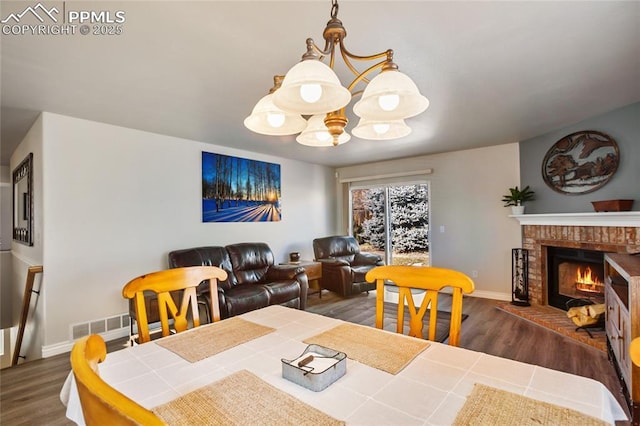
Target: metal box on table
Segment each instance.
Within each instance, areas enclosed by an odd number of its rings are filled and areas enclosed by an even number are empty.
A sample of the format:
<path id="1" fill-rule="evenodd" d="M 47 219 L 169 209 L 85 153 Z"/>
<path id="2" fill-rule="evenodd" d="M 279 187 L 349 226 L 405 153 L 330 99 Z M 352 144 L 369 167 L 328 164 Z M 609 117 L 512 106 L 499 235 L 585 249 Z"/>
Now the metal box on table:
<path id="1" fill-rule="evenodd" d="M 306 388 L 316 392 L 320 391 L 326 388 L 341 377 L 346 373 L 346 354 L 318 345 L 310 344 L 300 356 L 292 360 L 282 359 L 282 376 L 286 379 Z M 317 354 L 317 358 L 332 359 L 336 362 L 325 369 L 316 371 L 312 368 L 305 366 L 299 366 L 297 361 L 313 354 Z"/>

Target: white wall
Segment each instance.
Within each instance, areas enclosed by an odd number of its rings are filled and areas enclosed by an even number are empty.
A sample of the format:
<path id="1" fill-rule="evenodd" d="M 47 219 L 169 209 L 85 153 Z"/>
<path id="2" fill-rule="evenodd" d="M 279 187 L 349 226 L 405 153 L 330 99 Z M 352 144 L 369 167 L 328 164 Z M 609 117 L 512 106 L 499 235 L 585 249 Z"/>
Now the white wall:
<path id="1" fill-rule="evenodd" d="M 12 233 L 12 198 L 13 188 L 11 182 L 11 174 L 8 166 L 0 166 L 0 350 L 0 369 L 10 365 L 11 360 L 12 348 L 8 338 L 10 334 L 5 328 L 10 328 L 12 321 L 12 284 L 12 257 L 11 253 Z"/>
<path id="2" fill-rule="evenodd" d="M 37 193 L 44 193 L 44 278 L 46 320 L 44 326 L 45 355 L 69 349 L 70 342 L 70 325 L 125 313 L 128 305 L 121 295 L 122 286 L 135 276 L 167 267 L 167 253 L 172 250 L 202 245 L 223 245 L 236 242 L 263 241 L 270 245 L 278 261 L 284 261 L 290 251 L 299 251 L 305 259 L 313 257 L 311 239 L 332 233 L 336 223 L 329 213 L 335 211 L 333 170 L 325 167 L 172 137 L 155 134 L 43 112 L 43 182 L 35 185 Z M 202 150 L 281 164 L 282 221 L 267 223 L 201 223 L 201 154 Z"/>
<path id="3" fill-rule="evenodd" d="M 43 176 L 42 172 L 43 164 L 43 121 L 41 115 L 35 122 L 21 143 L 12 154 L 10 161 L 10 169 L 14 170 L 17 165 L 25 159 L 29 153 L 33 153 L 33 245 L 30 246 L 13 241 L 11 245 L 12 261 L 11 267 L 12 273 L 10 300 L 12 310 L 11 315 L 13 327 L 18 327 L 22 307 L 27 271 L 30 266 L 43 265 L 43 245 L 42 236 L 44 219 L 43 210 Z M 41 357 L 45 326 L 46 321 L 43 302 L 45 296 L 44 291 L 39 297 L 33 294 L 31 298 L 30 313 L 28 317 L 20 352 L 28 360 L 33 360 Z M 34 283 L 34 289 L 38 291 L 42 282 L 42 275 L 38 274 Z"/>
<path id="4" fill-rule="evenodd" d="M 11 174 L 8 166 L 0 166 L 0 251 L 11 251 L 12 231 L 12 197 L 13 191 Z"/>
<path id="5" fill-rule="evenodd" d="M 434 172 L 426 177 L 430 182 L 430 212 L 431 262 L 433 266 L 457 269 L 471 276 L 473 271 L 477 271 L 475 296 L 511 300 L 511 249 L 521 246 L 520 226 L 516 220 L 508 217 L 510 210 L 504 208 L 500 200 L 509 187 L 519 184 L 519 151 L 517 143 L 484 148 L 339 168 L 338 173 L 341 179 L 394 174 L 429 169 Z M 346 225 L 342 223 L 343 231 L 347 232 Z M 439 231 L 444 226 L 444 232 Z"/>
<path id="6" fill-rule="evenodd" d="M 13 190 L 11 182 L 11 178 L 8 166 L 0 166 L 0 330 L 10 326 L 12 317 L 11 296 L 11 283 L 12 269 L 11 262 L 12 224 L 12 196 Z"/>

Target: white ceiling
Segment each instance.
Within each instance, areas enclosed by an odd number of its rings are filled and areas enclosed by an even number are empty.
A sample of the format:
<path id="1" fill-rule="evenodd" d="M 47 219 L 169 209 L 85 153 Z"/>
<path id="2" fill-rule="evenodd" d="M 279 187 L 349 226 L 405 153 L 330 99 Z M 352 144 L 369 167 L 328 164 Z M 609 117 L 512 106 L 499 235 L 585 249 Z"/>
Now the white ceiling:
<path id="1" fill-rule="evenodd" d="M 312 148 L 296 144 L 294 137 L 269 137 L 251 133 L 242 124 L 259 98 L 271 88 L 273 75 L 285 73 L 305 52 L 305 39 L 312 36 L 320 45 L 323 28 L 330 16 L 331 1 L 171 1 L 51 2 L 43 0 L 44 5 L 88 10 L 125 11 L 126 17 L 122 35 L 1 35 L 1 165 L 7 165 L 12 151 L 41 110 L 137 129 L 325 165 L 338 166 L 515 142 L 527 139 L 640 100 L 640 1 L 537 2 L 481 1 L 432 2 L 426 1 L 340 1 L 339 17 L 347 29 L 346 47 L 355 54 L 368 55 L 392 48 L 401 71 L 411 76 L 431 104 L 425 113 L 406 121 L 414 129 L 411 135 L 395 141 L 365 141 L 354 138 L 347 144 L 329 148 Z M 1 19 L 38 1 L 1 2 Z M 344 85 L 350 82 L 348 74 L 339 73 Z"/>

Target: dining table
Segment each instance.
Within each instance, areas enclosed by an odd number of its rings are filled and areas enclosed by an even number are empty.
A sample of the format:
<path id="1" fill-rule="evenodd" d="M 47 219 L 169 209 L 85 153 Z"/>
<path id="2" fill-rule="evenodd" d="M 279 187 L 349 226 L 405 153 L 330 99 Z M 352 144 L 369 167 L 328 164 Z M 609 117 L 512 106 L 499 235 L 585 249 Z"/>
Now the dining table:
<path id="1" fill-rule="evenodd" d="M 234 318 L 250 325 L 262 327 L 264 331 L 211 355 L 201 354 L 193 358 L 180 354 L 172 344 L 179 337 L 201 344 L 211 342 L 208 347 L 215 346 L 216 334 L 224 334 L 224 323 L 235 327 L 239 325 L 227 319 L 156 340 L 108 353 L 105 361 L 99 365 L 99 374 L 105 382 L 139 404 L 152 410 L 216 384 L 240 372 L 246 372 L 275 391 L 263 393 L 282 394 L 348 425 L 451 425 L 463 411 L 469 410 L 470 398 L 475 388 L 484 387 L 501 392 L 508 397 L 565 410 L 610 424 L 627 419 L 625 412 L 610 391 L 601 383 L 592 379 L 441 343 L 419 339 L 364 326 L 355 326 L 353 336 L 346 332 L 351 323 L 317 314 L 276 305 L 249 312 Z M 390 372 L 364 357 L 353 356 L 346 350 L 346 373 L 322 390 L 314 391 L 283 377 L 283 360 L 297 360 L 315 338 L 335 331 L 359 344 L 359 350 L 374 352 L 377 339 L 397 339 L 382 345 L 392 354 L 391 361 L 407 345 L 426 342 L 399 367 Z M 61 394 L 68 418 L 80 425 L 84 424 L 81 405 L 71 372 Z M 246 412 L 245 424 L 259 423 L 262 415 L 258 407 Z M 493 402 L 480 404 L 479 408 L 501 405 Z M 480 420 L 481 414 L 471 411 L 471 415 Z M 515 411 L 525 402 L 516 402 Z"/>

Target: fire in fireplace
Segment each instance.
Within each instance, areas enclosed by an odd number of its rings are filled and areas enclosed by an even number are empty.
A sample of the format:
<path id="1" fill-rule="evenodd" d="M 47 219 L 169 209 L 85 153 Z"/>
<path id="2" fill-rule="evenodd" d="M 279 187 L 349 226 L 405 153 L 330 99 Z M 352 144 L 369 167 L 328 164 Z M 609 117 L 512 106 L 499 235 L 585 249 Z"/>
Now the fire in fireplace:
<path id="1" fill-rule="evenodd" d="M 596 303 L 604 303 L 604 256 L 603 252 L 592 251 L 561 247 L 547 247 L 548 262 L 548 304 L 566 310 L 568 309 L 567 302 L 576 299 L 586 299 Z"/>
<path id="2" fill-rule="evenodd" d="M 577 291 L 582 292 L 589 294 L 604 294 L 604 283 L 593 274 L 590 267 L 586 267 L 583 274 L 581 267 L 578 267 L 576 277 L 575 285 Z"/>

